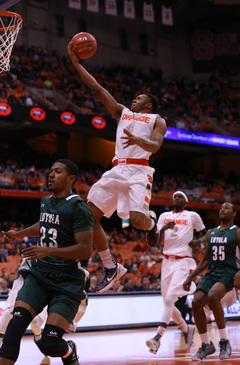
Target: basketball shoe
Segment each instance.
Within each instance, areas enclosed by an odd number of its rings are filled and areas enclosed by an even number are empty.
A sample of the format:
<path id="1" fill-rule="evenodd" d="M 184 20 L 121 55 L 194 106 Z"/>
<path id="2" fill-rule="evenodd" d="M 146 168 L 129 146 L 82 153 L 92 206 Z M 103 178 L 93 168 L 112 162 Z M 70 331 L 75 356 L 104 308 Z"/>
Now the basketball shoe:
<path id="1" fill-rule="evenodd" d="M 221 339 L 223 340 L 220 340 L 219 344 L 220 348 L 220 352 L 219 356 L 220 360 L 226 359 L 230 357 L 232 352 L 232 349 L 230 345 L 229 340 L 225 339 Z"/>
<path id="2" fill-rule="evenodd" d="M 67 342 L 70 347 L 71 347 L 72 351 L 72 353 L 66 358 L 62 358 L 62 361 L 64 365 L 80 365 L 76 351 L 76 346 L 74 342 L 70 340 L 68 341 Z"/>
<path id="3" fill-rule="evenodd" d="M 146 345 L 147 345 L 149 349 L 149 353 L 150 352 L 154 354 L 156 354 L 160 346 L 160 342 L 158 339 L 158 341 L 153 338 L 151 339 L 150 339 L 146 341 Z"/>
<path id="4" fill-rule="evenodd" d="M 185 349 L 188 349 L 193 343 L 193 339 L 195 331 L 195 326 L 193 325 L 188 325 L 188 329 L 186 333 L 183 333 L 185 341 Z"/>
<path id="5" fill-rule="evenodd" d="M 203 343 L 201 347 L 198 351 L 192 358 L 192 360 L 198 360 L 196 361 L 202 360 L 207 356 L 212 354 L 215 353 L 216 349 L 213 343 L 210 340 L 210 344 L 205 344 Z"/>
<path id="6" fill-rule="evenodd" d="M 157 220 L 156 213 L 153 211 L 149 211 L 150 216 L 153 220 L 154 222 L 154 226 L 151 230 L 147 230 L 146 233 L 146 238 L 147 242 L 150 247 L 155 247 L 157 244 L 159 240 L 160 233 L 157 227 Z"/>
<path id="7" fill-rule="evenodd" d="M 127 269 L 120 264 L 118 263 L 116 263 L 116 268 L 108 269 L 109 268 L 104 268 L 104 276 L 102 281 L 97 285 L 96 292 L 100 294 L 105 292 L 109 290 L 113 285 L 115 281 L 119 280 L 126 274 L 127 270 Z"/>

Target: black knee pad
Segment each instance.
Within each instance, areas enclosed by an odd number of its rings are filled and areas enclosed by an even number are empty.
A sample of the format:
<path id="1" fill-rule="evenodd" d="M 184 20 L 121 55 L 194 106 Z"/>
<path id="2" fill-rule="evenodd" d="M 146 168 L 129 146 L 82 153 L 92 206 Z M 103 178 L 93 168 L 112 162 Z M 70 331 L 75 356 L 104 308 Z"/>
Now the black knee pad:
<path id="1" fill-rule="evenodd" d="M 15 361 L 17 360 L 19 353 L 20 343 L 21 339 L 25 332 L 25 331 L 32 320 L 32 316 L 29 311 L 24 308 L 20 307 L 15 307 L 13 313 L 13 317 L 10 321 L 7 328 L 3 339 L 3 343 L 0 352 L 0 357 Z"/>
<path id="2" fill-rule="evenodd" d="M 46 324 L 43 331 L 41 340 L 39 344 L 38 345 L 39 348 L 42 352 L 43 353 L 52 357 L 60 357 L 64 356 L 67 352 L 68 348 L 68 345 L 66 341 L 62 339 L 62 337 L 65 331 L 61 328 L 57 326 Z"/>

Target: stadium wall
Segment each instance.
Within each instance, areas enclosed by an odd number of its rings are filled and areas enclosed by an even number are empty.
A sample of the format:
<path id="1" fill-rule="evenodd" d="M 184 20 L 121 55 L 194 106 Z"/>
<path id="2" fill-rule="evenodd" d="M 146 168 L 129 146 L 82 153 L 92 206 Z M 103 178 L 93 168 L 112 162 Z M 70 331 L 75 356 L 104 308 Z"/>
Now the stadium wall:
<path id="1" fill-rule="evenodd" d="M 111 16 L 105 14 L 104 8 L 100 7 L 99 13 L 90 12 L 83 6 L 81 10 L 69 9 L 67 1 L 49 0 L 43 5 L 36 1 L 21 1 L 15 7 L 15 11 L 24 17 L 23 27 L 19 34 L 16 45 L 28 48 L 32 46 L 41 47 L 50 50 L 56 50 L 60 56 L 68 56 L 67 49 L 68 43 L 75 34 L 81 31 L 86 31 L 91 33 L 96 37 L 98 44 L 98 50 L 94 57 L 88 60 L 86 63 L 96 65 L 100 64 L 106 67 L 112 64 L 125 64 L 135 68 L 136 66 L 146 72 L 150 67 L 162 69 L 165 77 L 171 77 L 175 74 L 183 74 L 187 76 L 191 76 L 191 61 L 189 43 L 185 30 L 186 26 L 183 22 L 180 26 L 163 28 L 159 16 L 154 23 L 144 21 L 139 17 L 133 20 L 125 18 L 120 12 L 118 16 Z M 127 33 L 128 50 L 123 49 L 120 33 L 124 29 Z M 147 53 L 143 55 L 140 38 L 143 33 L 146 37 L 146 41 Z M 63 26 L 59 28 L 59 18 Z"/>

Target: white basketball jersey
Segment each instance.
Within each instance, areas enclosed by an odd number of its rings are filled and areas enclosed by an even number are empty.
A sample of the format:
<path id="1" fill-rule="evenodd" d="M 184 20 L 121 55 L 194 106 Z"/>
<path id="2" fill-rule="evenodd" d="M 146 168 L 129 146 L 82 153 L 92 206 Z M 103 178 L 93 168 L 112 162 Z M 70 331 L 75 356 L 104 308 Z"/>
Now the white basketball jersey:
<path id="1" fill-rule="evenodd" d="M 175 225 L 173 229 L 167 229 L 164 233 L 164 242 L 163 253 L 167 255 L 186 256 L 192 256 L 192 249 L 187 245 L 193 238 L 194 234 L 194 230 L 199 231 L 203 230 L 205 227 L 201 218 L 198 213 L 191 211 L 184 210 L 178 213 L 170 212 L 166 212 L 161 214 L 157 223 L 159 230 L 166 224 L 171 221 L 175 221 Z"/>
<path id="2" fill-rule="evenodd" d="M 125 140 L 120 138 L 126 136 L 122 129 L 127 129 L 131 133 L 144 139 L 150 140 L 154 127 L 157 114 L 140 113 L 135 113 L 131 111 L 127 108 L 124 108 L 122 112 L 120 120 L 117 129 L 116 140 L 115 155 L 114 159 L 128 158 L 143 159 L 149 159 L 151 153 L 144 150 L 140 147 L 136 145 L 132 145 L 124 149 L 123 148 L 123 143 Z"/>

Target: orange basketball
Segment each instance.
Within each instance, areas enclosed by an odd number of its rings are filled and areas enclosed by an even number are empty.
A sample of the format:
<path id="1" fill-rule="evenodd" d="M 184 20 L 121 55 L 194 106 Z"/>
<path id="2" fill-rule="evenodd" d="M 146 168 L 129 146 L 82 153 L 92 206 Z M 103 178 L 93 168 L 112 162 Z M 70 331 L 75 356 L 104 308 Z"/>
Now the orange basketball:
<path id="1" fill-rule="evenodd" d="M 79 59 L 87 59 L 93 56 L 95 53 L 97 49 L 97 43 L 95 38 L 89 33 L 85 32 L 81 32 L 77 34 L 72 38 L 72 41 L 75 46 L 75 53 Z"/>

